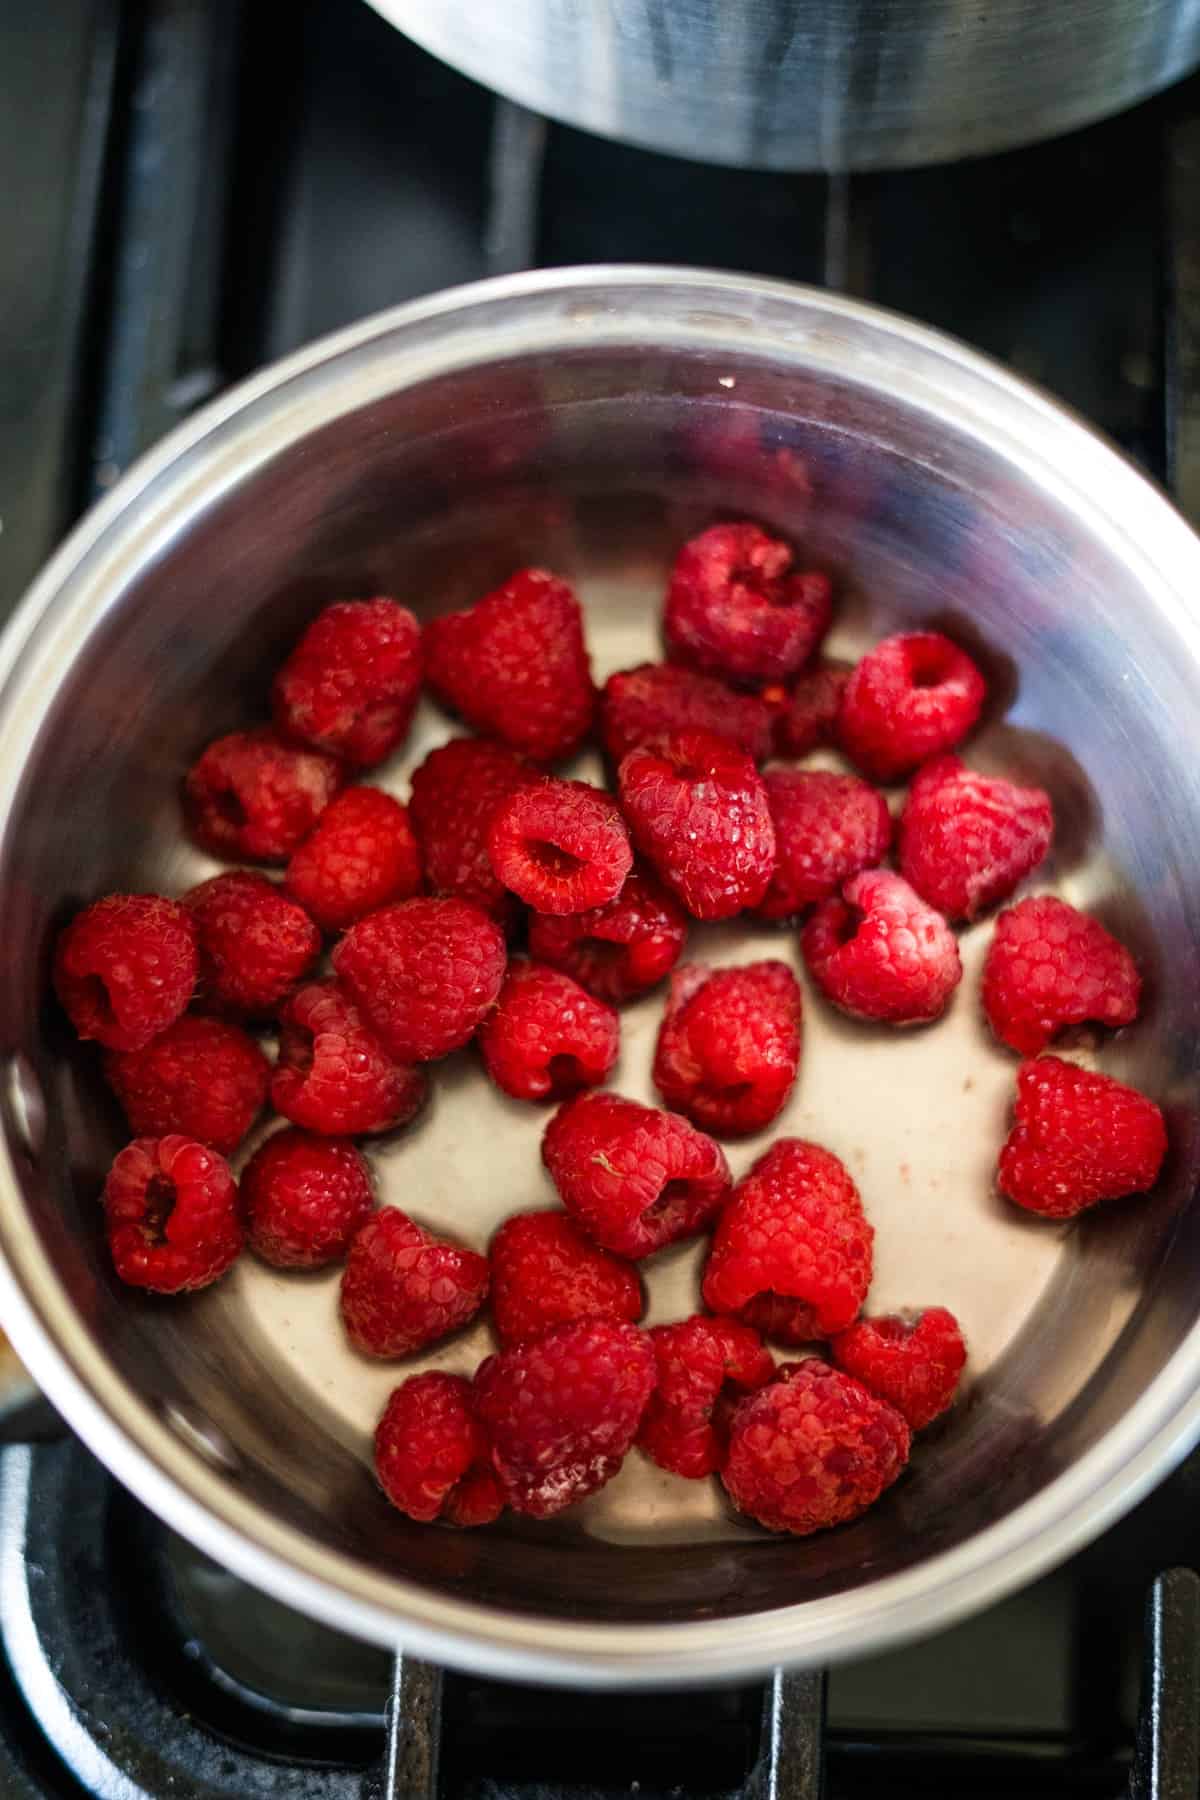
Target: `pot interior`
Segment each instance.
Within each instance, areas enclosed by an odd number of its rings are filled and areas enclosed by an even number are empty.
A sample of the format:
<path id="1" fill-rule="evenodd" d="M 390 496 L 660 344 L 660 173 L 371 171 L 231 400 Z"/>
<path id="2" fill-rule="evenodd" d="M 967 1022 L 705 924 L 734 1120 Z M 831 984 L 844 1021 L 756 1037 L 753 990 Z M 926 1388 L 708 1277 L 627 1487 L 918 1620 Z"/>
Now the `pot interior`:
<path id="1" fill-rule="evenodd" d="M 1006 1516 L 1104 1438 L 1175 1352 L 1195 1318 L 1194 1114 L 1199 926 L 1193 870 L 1200 791 L 1189 745 L 1198 685 L 1192 634 L 1160 575 L 1015 438 L 991 442 L 964 393 L 961 419 L 894 370 L 882 341 L 865 362 L 770 350 L 749 339 L 622 342 L 582 327 L 578 343 L 502 353 L 485 331 L 452 369 L 387 380 L 387 333 L 268 395 L 294 421 L 278 442 L 244 436 L 235 417 L 141 487 L 71 574 L 7 684 L 5 754 L 25 757 L 2 847 L 3 1005 L 11 1064 L 5 1116 L 15 1181 L 4 1200 L 7 1254 L 37 1309 L 69 1305 L 69 1359 L 86 1384 L 99 1368 L 137 1435 L 174 1430 L 209 1485 L 356 1567 L 402 1624 L 415 1590 L 573 1623 L 690 1622 L 795 1606 L 904 1571 Z M 265 715 L 270 672 L 317 609 L 332 598 L 390 593 L 425 617 L 472 600 L 526 562 L 553 567 L 582 593 L 597 677 L 658 654 L 658 608 L 673 549 L 705 523 L 741 515 L 781 531 L 836 577 L 840 599 L 830 652 L 853 657 L 884 632 L 924 623 L 947 629 L 979 655 L 992 683 L 988 716 L 968 759 L 1046 784 L 1059 818 L 1055 851 L 1032 885 L 1090 907 L 1133 946 L 1147 976 L 1144 1018 L 1118 1040 L 1070 1048 L 1160 1099 L 1173 1132 L 1169 1170 L 1156 1194 L 1061 1227 L 1022 1216 L 990 1191 L 1017 1062 L 990 1040 L 978 1011 L 978 978 L 990 920 L 962 933 L 965 978 L 944 1023 L 894 1035 L 834 1017 L 807 985 L 805 1059 L 790 1107 L 768 1134 L 730 1150 L 737 1174 L 779 1133 L 815 1137 L 846 1159 L 879 1235 L 872 1309 L 945 1303 L 961 1317 L 970 1345 L 969 1388 L 953 1414 L 923 1437 L 905 1478 L 858 1524 L 800 1542 L 773 1538 L 734 1519 L 714 1487 L 666 1476 L 635 1454 L 608 1490 L 558 1521 L 460 1533 L 411 1525 L 385 1504 L 370 1474 L 370 1430 L 389 1390 L 410 1368 L 367 1364 L 341 1342 L 335 1271 L 287 1277 L 246 1258 L 210 1292 L 167 1302 L 121 1289 L 105 1257 L 96 1197 L 123 1131 L 92 1050 L 79 1048 L 47 995 L 47 951 L 57 927 L 84 901 L 113 888 L 179 892 L 217 867 L 180 835 L 180 776 L 207 739 Z M 373 1150 L 381 1197 L 480 1246 L 507 1212 L 554 1201 L 537 1152 L 546 1113 L 500 1097 L 468 1050 L 435 1070 L 433 1105 L 411 1132 Z M 646 1265 L 651 1323 L 695 1310 L 700 1250 L 687 1245 Z M 777 954 L 800 966 L 793 929 L 696 930 L 690 954 L 721 962 Z M 646 1099 L 661 993 L 625 1012 L 617 1089 Z M 416 762 L 457 727 L 425 700 L 406 751 L 377 777 L 402 798 Z M 469 1371 L 492 1344 L 482 1323 L 413 1365 Z M 40 1091 L 46 1126 L 29 1144 L 29 1088 Z M 1020 425 L 1036 437 L 1039 402 L 1028 399 Z M 374 371 L 368 396 L 355 383 L 364 359 Z M 322 382 L 313 424 L 302 409 Z"/>

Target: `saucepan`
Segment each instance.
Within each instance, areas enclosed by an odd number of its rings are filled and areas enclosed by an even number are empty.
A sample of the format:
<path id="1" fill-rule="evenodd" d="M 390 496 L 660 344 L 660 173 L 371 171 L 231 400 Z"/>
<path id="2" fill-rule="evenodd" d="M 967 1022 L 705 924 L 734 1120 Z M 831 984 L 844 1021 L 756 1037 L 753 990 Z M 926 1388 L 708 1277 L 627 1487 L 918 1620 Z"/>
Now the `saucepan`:
<path id="1" fill-rule="evenodd" d="M 696 1683 L 855 1656 L 950 1622 L 1060 1560 L 1137 1500 L 1200 1435 L 1200 1217 L 1194 1204 L 1200 1040 L 1200 758 L 1200 544 L 1162 494 L 1053 401 L 948 338 L 854 301 L 785 284 L 665 268 L 603 268 L 524 275 L 425 299 L 321 341 L 221 398 L 164 441 L 79 526 L 25 598 L 0 646 L 0 1317 L 23 1361 L 70 1425 L 146 1504 L 234 1571 L 317 1617 L 440 1662 L 526 1679 L 599 1684 Z M 809 993 L 803 1070 L 775 1130 L 826 1142 L 851 1167 L 878 1235 L 873 1309 L 945 1303 L 960 1316 L 971 1348 L 965 1393 L 880 1504 L 851 1526 L 805 1539 L 776 1538 L 733 1516 L 712 1487 L 664 1474 L 635 1453 L 603 1492 L 548 1524 L 510 1517 L 474 1533 L 413 1525 L 388 1507 L 370 1471 L 370 1429 L 401 1369 L 357 1359 L 337 1332 L 337 1271 L 287 1276 L 245 1258 L 213 1289 L 171 1302 L 120 1288 L 105 1255 L 96 1197 L 122 1131 L 97 1069 L 48 998 L 47 948 L 74 908 L 109 889 L 181 891 L 214 868 L 179 829 L 179 777 L 204 742 L 262 712 L 272 667 L 330 598 L 388 592 L 427 616 L 478 597 L 523 563 L 559 570 L 582 594 L 597 677 L 655 654 L 664 576 L 678 543 L 708 522 L 754 517 L 834 574 L 840 601 L 831 649 L 851 656 L 888 629 L 932 622 L 971 647 L 989 677 L 990 706 L 970 760 L 1039 780 L 1053 792 L 1059 830 L 1039 882 L 1092 909 L 1133 946 L 1146 980 L 1142 1020 L 1102 1048 L 1103 1066 L 1158 1098 L 1169 1119 L 1171 1155 L 1155 1193 L 1062 1226 L 1016 1213 L 991 1184 L 1016 1070 L 980 1021 L 977 979 L 989 921 L 962 933 L 965 979 L 944 1022 L 892 1036 L 835 1017 Z M 480 1246 L 503 1216 L 553 1199 L 537 1155 L 544 1114 L 490 1090 L 469 1050 L 439 1066 L 427 1116 L 374 1155 L 382 1196 Z M 647 1271 L 651 1322 L 695 1309 L 699 1247 L 669 1250 Z M 661 1000 L 653 995 L 625 1013 L 617 1087 L 643 1098 Z M 788 930 L 746 927 L 694 942 L 701 957 L 796 956 Z M 406 750 L 381 778 L 403 795 L 413 765 L 454 726 L 424 702 Z M 470 1370 L 490 1343 L 486 1322 L 434 1352 L 433 1365 Z M 754 1140 L 733 1150 L 735 1174 L 764 1147 Z"/>
<path id="2" fill-rule="evenodd" d="M 613 0 L 587 5 L 554 0 L 514 0 L 481 9 L 473 0 L 370 0 L 381 14 L 438 57 L 537 112 L 609 136 L 704 161 L 756 167 L 842 171 L 922 164 L 984 154 L 1054 135 L 1114 113 L 1182 76 L 1200 61 L 1200 18 L 1187 0 L 995 0 L 984 6 L 964 6 L 957 0 L 741 0 L 734 6 L 707 0 Z"/>

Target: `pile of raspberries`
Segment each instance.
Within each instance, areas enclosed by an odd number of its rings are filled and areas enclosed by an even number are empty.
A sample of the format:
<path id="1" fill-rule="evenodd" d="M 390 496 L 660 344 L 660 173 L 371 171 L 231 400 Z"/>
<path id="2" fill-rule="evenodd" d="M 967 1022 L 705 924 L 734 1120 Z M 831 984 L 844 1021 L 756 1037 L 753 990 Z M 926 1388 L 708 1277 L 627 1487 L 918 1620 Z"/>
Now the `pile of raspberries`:
<path id="1" fill-rule="evenodd" d="M 690 919 L 799 920 L 802 957 L 822 1002 L 880 1026 L 922 1026 L 940 1017 L 962 976 L 954 927 L 1005 901 L 1047 856 L 1055 823 L 1046 792 L 971 770 L 953 752 L 980 719 L 986 682 L 965 650 L 931 630 L 888 637 L 851 668 L 815 660 L 831 619 L 831 582 L 754 524 L 719 524 L 683 546 L 670 575 L 663 622 L 668 661 L 620 672 L 595 691 L 577 597 L 556 575 L 526 568 L 473 606 L 427 624 L 387 597 L 329 605 L 274 677 L 272 722 L 210 743 L 183 782 L 186 825 L 200 845 L 231 861 L 281 865 L 282 879 L 237 867 L 175 898 L 110 894 L 79 913 L 58 940 L 53 981 L 77 1032 L 102 1046 L 104 1072 L 135 1137 L 115 1158 L 103 1192 L 108 1244 L 119 1277 L 160 1294 L 202 1288 L 226 1272 L 245 1246 L 280 1269 L 343 1263 L 340 1314 L 349 1341 L 367 1357 L 408 1358 L 465 1326 L 489 1300 L 498 1348 L 469 1379 L 443 1372 L 412 1373 L 392 1394 L 375 1435 L 376 1472 L 389 1499 L 413 1520 L 483 1525 L 505 1509 L 545 1518 L 597 1492 L 633 1447 L 683 1478 L 719 1477 L 736 1509 L 771 1530 L 803 1534 L 855 1518 L 899 1477 L 917 1432 L 950 1407 L 967 1357 L 960 1327 L 944 1308 L 865 1318 L 874 1236 L 855 1183 L 836 1156 L 812 1141 L 776 1139 L 735 1186 L 719 1141 L 766 1130 L 788 1100 L 801 1060 L 802 989 L 782 960 L 719 969 L 681 961 Z M 1101 923 L 1054 897 L 1027 897 L 998 914 L 983 976 L 982 1006 L 995 1037 L 1019 1054 L 1012 1130 L 998 1154 L 998 1190 L 1016 1205 L 1055 1220 L 1153 1186 L 1167 1145 L 1159 1108 L 1120 1082 L 1043 1051 L 1066 1028 L 1128 1026 L 1139 1010 L 1135 961 Z M 562 1206 L 508 1217 L 484 1254 L 375 1201 L 370 1167 L 356 1141 L 401 1130 L 421 1108 L 433 1063 L 475 1040 L 485 1074 L 516 1101 L 560 1104 L 544 1130 L 543 1159 Z M 700 1313 L 644 1332 L 640 1260 L 695 1234 L 711 1233 Z M 670 978 L 653 1067 L 662 1111 L 601 1090 L 617 1059 L 621 1006 Z M 422 685 L 477 733 L 437 747 L 414 773 L 408 806 L 358 779 L 403 744 Z M 596 736 L 608 758 L 613 791 L 549 772 Z M 229 1160 L 269 1100 L 282 1121 L 234 1176 Z M 856 773 L 797 766 L 815 746 L 835 746 Z M 882 786 L 910 781 L 894 817 Z M 801 1353 L 778 1364 L 763 1340 Z M 272 1062 L 254 1032 L 278 1033 Z"/>

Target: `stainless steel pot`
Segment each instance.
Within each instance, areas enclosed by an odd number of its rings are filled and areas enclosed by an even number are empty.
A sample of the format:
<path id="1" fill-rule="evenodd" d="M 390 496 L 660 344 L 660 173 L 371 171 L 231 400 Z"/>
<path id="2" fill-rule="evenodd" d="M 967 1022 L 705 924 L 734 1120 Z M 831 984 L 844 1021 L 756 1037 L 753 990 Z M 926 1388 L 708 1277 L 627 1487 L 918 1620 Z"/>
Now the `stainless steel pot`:
<path id="1" fill-rule="evenodd" d="M 987 6 L 940 0 L 509 0 L 481 6 L 476 0 L 370 0 L 377 10 L 435 55 L 537 112 L 616 138 L 703 160 L 759 167 L 840 171 L 920 164 L 981 154 L 1050 136 L 1115 112 L 1172 82 L 1200 61 L 1200 15 L 1187 0 L 992 0 Z"/>
<path id="2" fill-rule="evenodd" d="M 527 275 L 427 299 L 321 342 L 221 399 L 164 442 L 83 522 L 31 591 L 0 645 L 0 1116 L 0 1314 L 21 1355 L 83 1439 L 151 1506 L 231 1568 L 316 1615 L 442 1661 L 544 1680 L 650 1684 L 715 1678 L 857 1654 L 944 1623 L 1032 1577 L 1127 1509 L 1200 1433 L 1196 1088 L 1200 922 L 1197 882 L 1200 544 L 1158 492 L 1079 423 L 1001 369 L 923 328 L 826 293 L 702 273 L 622 268 Z M 970 1395 L 881 1505 L 852 1527 L 805 1542 L 776 1540 L 734 1521 L 707 1487 L 659 1474 L 639 1457 L 577 1516 L 468 1534 L 412 1526 L 386 1507 L 369 1474 L 369 1428 L 397 1371 L 358 1363 L 338 1340 L 335 1274 L 286 1278 L 245 1261 L 209 1293 L 168 1304 L 121 1290 L 106 1265 L 95 1200 L 120 1124 L 47 995 L 47 945 L 69 909 L 111 887 L 182 887 L 211 866 L 180 841 L 176 782 L 200 743 L 261 707 L 272 662 L 329 595 L 392 591 L 428 613 L 478 594 L 522 560 L 546 562 L 580 583 L 601 672 L 648 653 L 671 548 L 707 517 L 744 511 L 798 537 L 839 575 L 843 649 L 902 621 L 945 621 L 988 661 L 996 706 L 971 758 L 1035 773 L 1054 789 L 1060 832 L 1046 880 L 1097 908 L 1135 942 L 1147 970 L 1147 1015 L 1103 1060 L 1163 1099 L 1171 1118 L 1171 1167 L 1157 1195 L 1060 1228 L 1017 1215 L 989 1192 L 1014 1066 L 981 1029 L 974 988 L 988 924 L 963 935 L 967 978 L 947 1022 L 901 1039 L 859 1029 L 810 1002 L 805 1070 L 783 1129 L 821 1137 L 851 1162 L 878 1230 L 877 1304 L 947 1302 L 965 1317 L 972 1350 Z M 508 1209 L 550 1200 L 536 1164 L 542 1116 L 491 1092 L 466 1054 L 440 1070 L 432 1116 L 378 1158 L 384 1194 L 479 1241 Z M 695 1247 L 662 1257 L 649 1275 L 658 1317 L 694 1306 Z M 643 1093 L 658 1001 L 627 1013 L 620 1087 Z M 749 932 L 718 954 L 789 953 L 790 937 Z M 487 1342 L 483 1325 L 432 1360 L 470 1368 Z M 449 727 L 428 707 L 420 716 L 409 762 Z"/>

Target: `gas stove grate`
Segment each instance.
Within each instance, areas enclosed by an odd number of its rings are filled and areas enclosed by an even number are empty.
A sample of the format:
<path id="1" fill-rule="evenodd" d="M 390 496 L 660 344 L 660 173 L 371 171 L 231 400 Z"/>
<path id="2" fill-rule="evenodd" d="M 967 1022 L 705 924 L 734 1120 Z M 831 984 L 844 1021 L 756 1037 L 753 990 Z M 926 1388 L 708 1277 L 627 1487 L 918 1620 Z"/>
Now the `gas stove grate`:
<path id="1" fill-rule="evenodd" d="M 1170 1570 L 1153 1581 L 1147 1611 L 1143 1700 L 1132 1767 L 1126 1747 L 1011 1734 L 906 1730 L 865 1734 L 825 1728 L 826 1680 L 821 1674 L 779 1672 L 766 1686 L 676 1694 L 554 1694 L 450 1675 L 410 1658 L 384 1659 L 358 1688 L 359 1705 L 305 1705 L 254 1687 L 213 1660 L 189 1617 L 168 1532 L 115 1484 L 77 1442 L 11 1447 L 0 1458 L 0 1791 L 7 1800 L 166 1800 L 270 1800 L 303 1792 L 308 1800 L 606 1800 L 636 1792 L 640 1799 L 845 1800 L 918 1791 L 928 1800 L 948 1796 L 1131 1796 L 1131 1800 L 1194 1800 L 1200 1725 L 1200 1581 L 1190 1570 Z M 332 1663 L 355 1646 L 297 1618 L 289 1663 L 308 1653 L 304 1632 L 320 1633 L 320 1651 Z"/>

